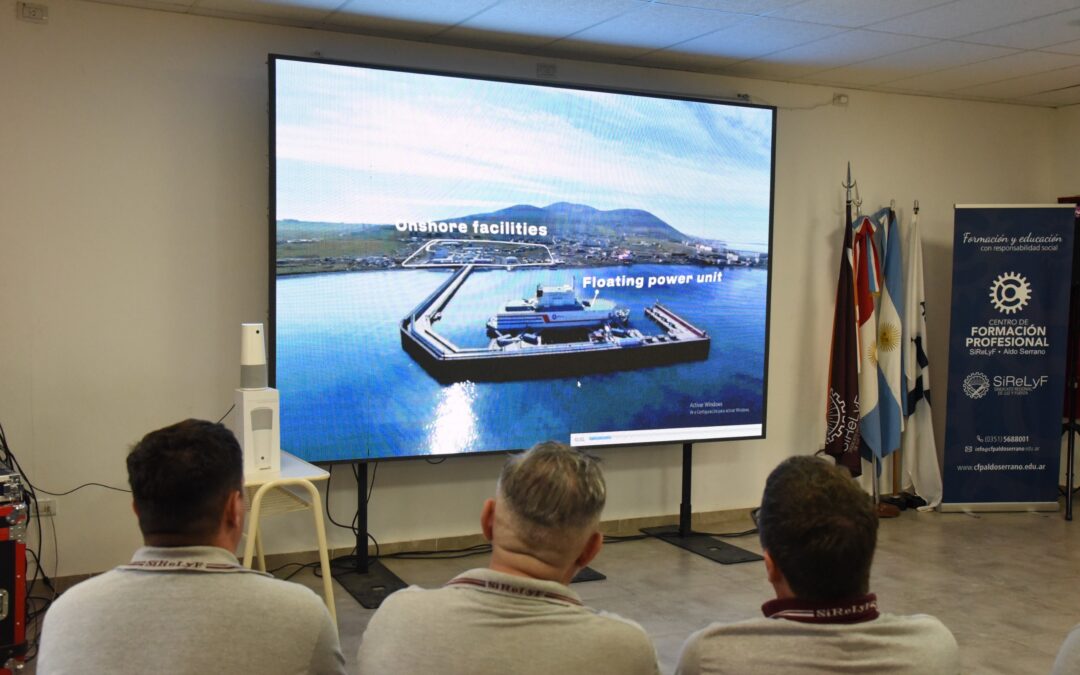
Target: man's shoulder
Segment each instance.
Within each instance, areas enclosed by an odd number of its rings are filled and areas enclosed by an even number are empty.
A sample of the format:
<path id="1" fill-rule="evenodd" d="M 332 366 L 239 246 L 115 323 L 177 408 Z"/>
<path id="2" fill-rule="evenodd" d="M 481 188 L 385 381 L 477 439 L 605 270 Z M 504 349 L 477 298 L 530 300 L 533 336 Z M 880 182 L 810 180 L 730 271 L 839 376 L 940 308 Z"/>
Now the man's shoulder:
<path id="1" fill-rule="evenodd" d="M 913 614 L 907 615 L 882 613 L 876 621 L 869 623 L 879 625 L 885 629 L 896 630 L 901 630 L 914 633 L 951 635 L 951 631 L 946 627 L 944 623 L 934 616 L 926 614 Z"/>
<path id="2" fill-rule="evenodd" d="M 903 637 L 919 641 L 924 650 L 931 647 L 935 644 L 943 649 L 957 651 L 958 647 L 955 638 L 950 630 L 944 623 L 934 616 L 926 614 L 899 615 L 889 614 L 882 614 L 877 621 L 883 631 L 889 633 L 895 633 Z"/>
<path id="3" fill-rule="evenodd" d="M 407 610 L 414 607 L 423 607 L 439 604 L 440 598 L 448 597 L 447 589 L 442 587 L 430 588 L 424 588 L 419 586 L 411 585 L 394 592 L 385 598 L 376 612 L 384 615 L 399 611 Z"/>
<path id="4" fill-rule="evenodd" d="M 50 614 L 61 614 L 67 606 L 85 607 L 98 602 L 113 603 L 127 595 L 144 593 L 148 587 L 172 588 L 179 592 L 211 595 L 224 601 L 240 596 L 256 604 L 272 605 L 278 608 L 285 606 L 289 612 L 309 612 L 318 613 L 322 611 L 322 601 L 314 591 L 300 584 L 277 579 L 261 573 L 248 571 L 216 573 L 206 572 L 167 572 L 134 570 L 117 568 L 92 577 L 73 586 L 59 596 L 50 608 Z"/>
<path id="5" fill-rule="evenodd" d="M 436 621 L 440 613 L 457 611 L 461 601 L 468 602 L 473 593 L 484 593 L 484 591 L 471 588 L 440 587 L 427 589 L 416 586 L 411 586 L 387 596 L 376 614 L 381 620 L 410 621 L 421 618 Z M 582 605 L 565 604 L 559 620 L 562 624 L 576 626 L 575 630 L 588 632 L 605 641 L 619 641 L 625 644 L 639 643 L 651 647 L 651 642 L 645 630 L 636 622 L 616 614 Z M 550 606 L 550 600 L 534 599 L 538 607 Z M 481 606 L 479 611 L 489 611 L 490 606 Z"/>
<path id="6" fill-rule="evenodd" d="M 719 652 L 729 662 L 738 657 L 753 662 L 756 658 L 767 655 L 777 656 L 776 650 L 811 649 L 826 660 L 837 657 L 830 649 L 844 651 L 843 645 L 872 645 L 876 653 L 883 656 L 896 651 L 918 653 L 927 673 L 956 673 L 959 667 L 957 642 L 949 629 L 937 618 L 926 614 L 904 615 L 883 614 L 873 620 L 855 623 L 813 623 L 762 617 L 727 623 L 719 622 L 711 624 L 689 636 L 683 647 L 679 673 L 701 673 L 700 662 L 713 660 Z"/>
<path id="7" fill-rule="evenodd" d="M 115 569 L 92 576 L 73 585 L 62 593 L 52 602 L 46 615 L 56 617 L 64 613 L 67 607 L 77 605 L 81 606 L 98 598 L 110 599 L 115 590 L 115 584 L 121 579 L 119 571 Z"/>
<path id="8" fill-rule="evenodd" d="M 636 641 L 642 638 L 649 640 L 648 636 L 644 628 L 637 622 L 612 612 L 584 607 L 593 617 L 592 621 L 596 625 L 597 629 L 609 633 L 614 636 Z"/>
<path id="9" fill-rule="evenodd" d="M 324 607 L 322 598 L 314 591 L 303 584 L 276 578 L 262 574 L 248 573 L 236 573 L 222 576 L 231 577 L 236 583 L 236 591 L 256 595 L 276 604 L 287 603 L 298 609 L 307 609 L 311 611 L 321 612 Z"/>

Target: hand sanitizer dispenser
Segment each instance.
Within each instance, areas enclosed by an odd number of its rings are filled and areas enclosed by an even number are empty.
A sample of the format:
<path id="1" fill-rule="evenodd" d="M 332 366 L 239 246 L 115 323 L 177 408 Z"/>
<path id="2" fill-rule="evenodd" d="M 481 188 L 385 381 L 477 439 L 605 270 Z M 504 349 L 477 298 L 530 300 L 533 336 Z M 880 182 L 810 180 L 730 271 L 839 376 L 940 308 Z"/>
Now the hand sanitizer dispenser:
<path id="1" fill-rule="evenodd" d="M 233 430 L 243 450 L 245 478 L 271 479 L 280 476 L 280 434 L 279 391 L 267 386 L 267 374 L 265 340 L 263 324 L 246 323 L 241 325 L 241 386 L 234 392 L 235 411 Z"/>

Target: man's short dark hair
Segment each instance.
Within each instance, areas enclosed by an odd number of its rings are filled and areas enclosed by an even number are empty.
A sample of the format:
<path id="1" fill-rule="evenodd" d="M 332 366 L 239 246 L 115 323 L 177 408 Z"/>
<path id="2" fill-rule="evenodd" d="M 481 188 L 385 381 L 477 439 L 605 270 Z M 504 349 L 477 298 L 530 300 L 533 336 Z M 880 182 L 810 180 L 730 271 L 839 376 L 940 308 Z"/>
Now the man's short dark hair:
<path id="1" fill-rule="evenodd" d="M 149 433 L 133 447 L 127 457 L 129 479 L 138 513 L 140 529 L 144 535 L 180 535 L 196 539 L 212 536 L 217 530 L 227 499 L 234 490 L 243 490 L 243 458 L 240 446 L 232 432 L 222 425 L 201 420 L 190 419 Z"/>
<path id="2" fill-rule="evenodd" d="M 832 601 L 861 596 L 869 592 L 869 577 L 876 541 L 878 521 L 870 496 L 858 486 L 847 471 L 819 458 L 808 456 L 797 456 L 784 461 L 768 477 L 757 518 L 762 546 L 767 550 L 795 595 L 801 599 L 815 601 Z"/>

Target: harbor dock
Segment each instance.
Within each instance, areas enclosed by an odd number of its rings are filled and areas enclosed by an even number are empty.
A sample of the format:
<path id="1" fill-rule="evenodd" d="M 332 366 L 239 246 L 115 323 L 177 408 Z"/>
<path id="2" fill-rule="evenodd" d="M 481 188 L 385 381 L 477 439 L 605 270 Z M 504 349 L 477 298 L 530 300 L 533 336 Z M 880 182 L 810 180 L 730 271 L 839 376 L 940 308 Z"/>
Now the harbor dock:
<path id="1" fill-rule="evenodd" d="M 708 334 L 657 301 L 643 312 L 656 332 L 647 333 L 637 329 L 605 326 L 573 341 L 548 341 L 542 332 L 536 335 L 496 335 L 486 348 L 461 348 L 435 329 L 435 324 L 474 269 L 474 265 L 464 265 L 400 321 L 400 336 L 403 349 L 438 381 L 445 383 L 465 381 L 502 381 L 562 377 L 645 368 L 708 359 L 711 340 Z"/>

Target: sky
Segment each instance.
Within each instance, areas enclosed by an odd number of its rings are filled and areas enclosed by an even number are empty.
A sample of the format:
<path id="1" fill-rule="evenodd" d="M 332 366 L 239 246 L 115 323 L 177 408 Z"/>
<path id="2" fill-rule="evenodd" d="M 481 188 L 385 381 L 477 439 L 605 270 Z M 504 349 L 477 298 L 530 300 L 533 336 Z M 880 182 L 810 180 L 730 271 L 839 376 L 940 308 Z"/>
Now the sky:
<path id="1" fill-rule="evenodd" d="M 737 242 L 764 242 L 768 240 L 773 112 L 765 109 L 294 61 L 278 60 L 276 74 L 277 219 L 382 224 L 445 219 L 525 204 L 542 207 L 559 201 L 586 204 L 602 210 L 629 208 L 647 210 L 688 235 Z"/>

